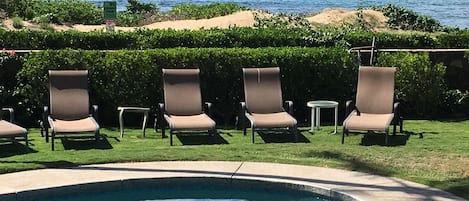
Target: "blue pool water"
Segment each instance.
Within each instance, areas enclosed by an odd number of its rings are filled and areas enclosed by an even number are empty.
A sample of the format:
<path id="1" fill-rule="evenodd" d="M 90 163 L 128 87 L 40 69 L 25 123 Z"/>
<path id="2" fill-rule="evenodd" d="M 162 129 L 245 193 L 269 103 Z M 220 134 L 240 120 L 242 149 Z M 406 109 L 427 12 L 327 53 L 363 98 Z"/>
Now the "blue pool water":
<path id="1" fill-rule="evenodd" d="M 61 195 L 44 199 L 39 199 L 39 201 L 163 201 L 254 201 L 329 201 L 332 199 L 304 190 L 299 190 L 288 185 L 283 184 L 281 185 L 268 182 L 258 182 L 254 183 L 248 182 L 244 182 L 236 184 L 220 180 L 209 180 L 205 179 L 194 182 L 189 181 L 187 184 L 181 182 L 173 184 L 167 182 L 158 186 L 153 183 L 149 185 L 140 184 L 134 185 L 130 185 L 124 189 L 120 189 L 112 190 L 113 189 L 99 190 L 96 192 L 77 192 L 66 195 Z M 68 192 L 69 190 L 63 188 L 62 192 Z M 107 186 L 104 182 L 103 186 Z"/>
<path id="2" fill-rule="evenodd" d="M 207 4 L 217 2 L 230 2 L 251 8 L 260 9 L 275 13 L 311 13 L 318 12 L 326 8 L 338 8 L 355 9 L 359 7 L 380 6 L 378 5 L 392 4 L 405 7 L 421 14 L 430 16 L 440 21 L 443 25 L 458 26 L 462 28 L 469 28 L 469 4 L 468 0 L 139 0 L 140 2 L 157 4 L 161 11 L 167 11 L 177 4 L 184 3 Z M 127 4 L 127 0 L 116 0 L 118 6 L 118 10 L 125 10 Z M 104 0 L 86 0 L 101 5 Z"/>

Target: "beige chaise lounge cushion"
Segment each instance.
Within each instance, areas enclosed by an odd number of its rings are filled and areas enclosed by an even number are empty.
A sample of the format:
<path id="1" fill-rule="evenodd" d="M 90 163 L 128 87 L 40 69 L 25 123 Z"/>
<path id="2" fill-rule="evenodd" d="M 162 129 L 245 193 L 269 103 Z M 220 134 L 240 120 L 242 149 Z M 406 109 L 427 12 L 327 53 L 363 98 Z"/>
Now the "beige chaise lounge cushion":
<path id="1" fill-rule="evenodd" d="M 254 127 L 258 128 L 262 128 L 283 127 L 290 127 L 296 125 L 297 121 L 290 115 L 286 112 L 276 112 L 278 113 L 263 114 L 259 114 L 255 113 L 251 114 L 247 114 L 247 117 L 252 120 L 253 124 L 254 122 Z"/>
<path id="2" fill-rule="evenodd" d="M 0 120 L 0 137 L 9 137 L 22 136 L 27 133 L 27 131 L 26 129 L 9 122 L 4 120 Z"/>
<path id="3" fill-rule="evenodd" d="M 166 115 L 165 117 L 168 122 L 169 122 L 170 126 L 173 130 L 190 129 L 201 130 L 209 129 L 215 127 L 215 122 L 209 117 L 205 114 L 201 114 L 197 115 L 183 116 L 170 115 Z"/>
<path id="4" fill-rule="evenodd" d="M 352 130 L 369 130 L 382 131 L 386 131 L 394 116 L 393 114 L 372 114 L 362 113 L 358 117 L 356 111 L 354 111 L 345 121 L 344 125 L 347 129 Z"/>
<path id="5" fill-rule="evenodd" d="M 99 128 L 97 123 L 94 118 L 90 117 L 87 117 L 87 118 L 76 120 L 67 121 L 67 120 L 50 119 L 49 122 L 54 130 L 56 132 L 61 133 L 82 132 L 94 132 Z"/>

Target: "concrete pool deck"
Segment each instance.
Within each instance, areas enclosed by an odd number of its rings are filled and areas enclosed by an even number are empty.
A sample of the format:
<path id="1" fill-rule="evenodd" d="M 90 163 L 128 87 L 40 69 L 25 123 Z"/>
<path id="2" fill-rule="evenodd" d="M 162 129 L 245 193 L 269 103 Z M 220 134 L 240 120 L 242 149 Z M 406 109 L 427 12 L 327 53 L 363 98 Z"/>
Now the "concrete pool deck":
<path id="1" fill-rule="evenodd" d="M 211 177 L 229 179 L 236 179 L 257 180 L 274 182 L 289 183 L 314 187 L 324 191 L 344 193 L 358 200 L 368 201 L 375 200 L 404 200 L 408 201 L 427 200 L 441 201 L 446 200 L 465 200 L 452 194 L 420 184 L 399 179 L 379 176 L 358 172 L 310 166 L 292 165 L 271 163 L 247 162 L 201 161 L 170 161 L 166 162 L 149 162 L 102 164 L 89 165 L 67 168 L 42 169 L 4 174 L 0 174 L 0 201 L 11 201 L 28 200 L 35 196 L 33 190 L 89 183 L 106 182 L 122 182 L 135 179 L 162 178 Z"/>

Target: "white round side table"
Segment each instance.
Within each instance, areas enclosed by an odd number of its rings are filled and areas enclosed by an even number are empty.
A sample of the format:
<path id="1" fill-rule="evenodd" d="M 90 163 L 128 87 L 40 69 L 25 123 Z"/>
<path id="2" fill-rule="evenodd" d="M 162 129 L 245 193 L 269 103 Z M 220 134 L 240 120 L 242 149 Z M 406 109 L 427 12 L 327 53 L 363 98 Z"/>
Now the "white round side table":
<path id="1" fill-rule="evenodd" d="M 320 130 L 320 109 L 323 108 L 334 108 L 335 116 L 335 122 L 334 120 L 335 125 L 334 134 L 337 133 L 338 113 L 338 102 L 334 101 L 322 100 L 317 100 L 315 101 L 308 101 L 307 104 L 308 107 L 311 107 L 311 128 L 310 132 L 314 132 L 314 130 L 315 126 L 317 130 Z"/>

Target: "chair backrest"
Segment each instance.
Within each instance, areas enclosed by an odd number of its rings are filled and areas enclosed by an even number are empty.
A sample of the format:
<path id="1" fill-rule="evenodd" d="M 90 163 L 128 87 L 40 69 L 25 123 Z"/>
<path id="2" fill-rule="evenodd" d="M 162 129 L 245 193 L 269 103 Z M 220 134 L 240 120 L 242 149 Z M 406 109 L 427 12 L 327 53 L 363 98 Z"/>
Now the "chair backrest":
<path id="1" fill-rule="evenodd" d="M 50 94 L 50 113 L 52 118 L 64 120 L 76 120 L 85 118 L 89 116 L 89 105 L 88 82 L 88 70 L 49 70 Z"/>
<path id="2" fill-rule="evenodd" d="M 267 68 L 243 68 L 244 88 L 244 92 L 245 96 L 246 106 L 249 112 L 254 113 L 258 113 L 263 114 L 268 113 L 283 112 L 284 110 L 282 104 L 282 95 L 280 79 L 280 69 L 277 67 L 271 67 Z"/>
<path id="3" fill-rule="evenodd" d="M 165 109 L 167 114 L 174 115 L 194 115 L 202 113 L 202 102 L 200 86 L 199 75 L 200 69 L 163 69 L 163 78 Z"/>
<path id="4" fill-rule="evenodd" d="M 356 106 L 359 111 L 363 113 L 380 114 L 388 114 L 392 113 L 393 108 L 394 96 L 394 80 L 396 68 L 392 67 L 365 67 L 361 66 L 359 69 L 357 89 L 356 102 Z"/>

